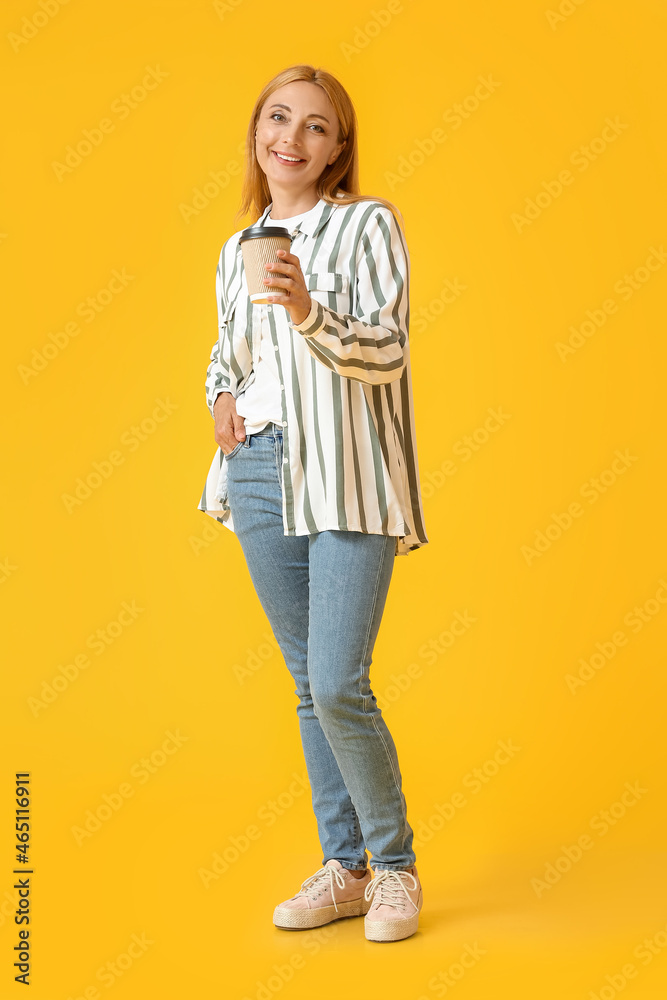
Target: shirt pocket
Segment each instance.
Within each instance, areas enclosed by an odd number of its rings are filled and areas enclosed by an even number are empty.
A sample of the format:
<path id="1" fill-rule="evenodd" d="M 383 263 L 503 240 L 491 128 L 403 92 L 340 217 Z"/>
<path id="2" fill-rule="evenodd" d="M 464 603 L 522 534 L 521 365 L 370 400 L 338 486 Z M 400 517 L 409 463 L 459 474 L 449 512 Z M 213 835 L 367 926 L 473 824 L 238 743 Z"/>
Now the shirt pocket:
<path id="1" fill-rule="evenodd" d="M 351 308 L 350 295 L 350 281 L 348 275 L 343 273 L 318 270 L 304 276 L 306 281 L 306 287 L 312 297 L 334 311 L 342 313 L 349 313 Z"/>
<path id="2" fill-rule="evenodd" d="M 233 317 L 236 309 L 237 303 L 235 299 L 227 304 L 226 308 L 223 312 L 220 324 L 221 327 L 227 325 Z"/>

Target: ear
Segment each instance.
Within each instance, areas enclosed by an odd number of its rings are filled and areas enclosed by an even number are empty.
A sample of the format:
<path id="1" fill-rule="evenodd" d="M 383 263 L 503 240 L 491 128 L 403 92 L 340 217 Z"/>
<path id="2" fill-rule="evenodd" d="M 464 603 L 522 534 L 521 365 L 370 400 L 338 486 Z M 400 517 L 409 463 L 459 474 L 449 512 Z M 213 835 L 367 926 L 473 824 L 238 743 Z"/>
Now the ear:
<path id="1" fill-rule="evenodd" d="M 340 149 L 335 154 L 333 160 L 330 161 L 329 165 L 332 165 L 333 163 L 338 157 L 342 151 L 346 144 L 346 140 L 344 140 L 340 145 Z"/>

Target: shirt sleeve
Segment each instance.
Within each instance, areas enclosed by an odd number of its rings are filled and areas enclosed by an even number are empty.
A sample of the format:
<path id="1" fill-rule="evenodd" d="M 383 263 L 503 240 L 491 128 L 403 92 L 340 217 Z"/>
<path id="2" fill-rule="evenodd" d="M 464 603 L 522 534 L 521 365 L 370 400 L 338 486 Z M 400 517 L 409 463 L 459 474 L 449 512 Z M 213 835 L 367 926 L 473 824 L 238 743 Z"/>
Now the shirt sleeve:
<path id="1" fill-rule="evenodd" d="M 224 292 L 224 246 L 216 270 L 216 294 L 218 314 L 218 325 L 219 335 L 210 355 L 205 384 L 207 404 L 212 416 L 214 416 L 213 406 L 218 395 L 224 391 L 229 391 L 236 397 L 235 389 L 236 381 L 232 373 L 231 360 L 231 340 L 227 323 L 224 318 L 226 311 L 226 304 Z"/>
<path id="2" fill-rule="evenodd" d="M 405 367 L 409 317 L 409 256 L 404 237 L 391 210 L 380 204 L 369 218 L 356 245 L 356 275 L 358 315 L 337 313 L 311 297 L 312 307 L 307 317 L 299 324 L 290 323 L 291 327 L 305 338 L 309 350 L 317 360 L 340 375 L 373 385 L 392 382 L 400 377 Z"/>

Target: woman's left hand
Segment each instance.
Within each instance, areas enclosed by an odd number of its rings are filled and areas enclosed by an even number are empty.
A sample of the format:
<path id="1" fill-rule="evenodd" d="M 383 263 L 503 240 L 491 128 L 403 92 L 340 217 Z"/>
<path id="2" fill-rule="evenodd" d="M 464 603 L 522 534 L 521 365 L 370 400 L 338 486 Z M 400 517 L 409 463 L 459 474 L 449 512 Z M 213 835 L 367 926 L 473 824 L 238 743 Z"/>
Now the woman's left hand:
<path id="1" fill-rule="evenodd" d="M 285 287 L 285 292 L 279 293 L 271 293 L 268 297 L 269 302 L 284 305 L 288 312 L 293 323 L 298 324 L 304 321 L 310 312 L 312 305 L 312 301 L 305 284 L 304 276 L 301 270 L 299 258 L 295 255 L 283 250 L 278 250 L 277 255 L 280 259 L 280 263 L 269 263 L 264 266 L 271 273 L 264 283 Z"/>

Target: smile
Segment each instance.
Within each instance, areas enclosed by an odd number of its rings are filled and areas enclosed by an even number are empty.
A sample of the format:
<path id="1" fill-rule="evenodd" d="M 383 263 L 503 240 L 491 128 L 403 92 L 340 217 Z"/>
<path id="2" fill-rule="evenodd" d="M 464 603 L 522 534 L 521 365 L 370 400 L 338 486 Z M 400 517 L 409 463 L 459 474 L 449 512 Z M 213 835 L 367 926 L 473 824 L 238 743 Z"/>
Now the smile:
<path id="1" fill-rule="evenodd" d="M 306 161 L 302 158 L 298 158 L 279 153 L 275 150 L 271 150 L 278 160 L 285 163 L 301 163 Z"/>

